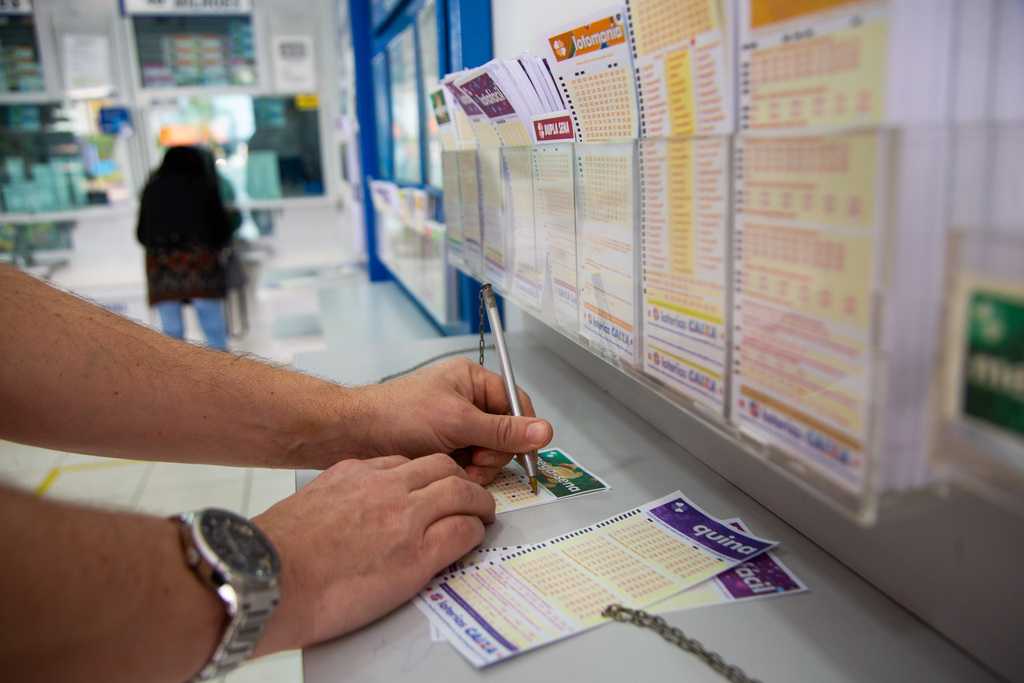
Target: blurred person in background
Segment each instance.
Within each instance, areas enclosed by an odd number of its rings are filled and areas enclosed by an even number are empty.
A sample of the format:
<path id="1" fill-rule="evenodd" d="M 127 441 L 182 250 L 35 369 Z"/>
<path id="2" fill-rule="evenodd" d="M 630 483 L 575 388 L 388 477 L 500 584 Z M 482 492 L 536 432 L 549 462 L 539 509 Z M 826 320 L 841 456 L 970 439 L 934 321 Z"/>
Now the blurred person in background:
<path id="1" fill-rule="evenodd" d="M 146 248 L 146 267 L 149 303 L 158 313 L 164 334 L 180 339 L 184 338 L 183 306 L 190 303 L 195 310 L 208 346 L 223 350 L 227 350 L 227 333 L 225 299 L 227 291 L 223 253 L 231 238 L 233 230 L 219 193 L 216 173 L 208 152 L 195 147 L 181 146 L 168 149 L 161 164 L 148 181 L 141 197 L 136 239 Z"/>

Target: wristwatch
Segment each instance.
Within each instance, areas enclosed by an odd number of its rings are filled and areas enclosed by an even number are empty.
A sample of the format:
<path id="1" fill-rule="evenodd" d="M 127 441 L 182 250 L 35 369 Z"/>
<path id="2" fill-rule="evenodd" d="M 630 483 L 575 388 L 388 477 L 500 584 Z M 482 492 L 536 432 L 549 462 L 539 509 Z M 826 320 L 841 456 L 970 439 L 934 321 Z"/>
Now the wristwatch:
<path id="1" fill-rule="evenodd" d="M 213 589 L 224 603 L 229 621 L 224 635 L 209 662 L 193 680 L 204 681 L 224 674 L 236 668 L 249 658 L 279 600 L 280 559 L 271 542 L 251 521 L 230 511 L 211 508 L 182 514 L 176 518 L 180 523 L 181 536 L 186 560 L 202 581 Z"/>

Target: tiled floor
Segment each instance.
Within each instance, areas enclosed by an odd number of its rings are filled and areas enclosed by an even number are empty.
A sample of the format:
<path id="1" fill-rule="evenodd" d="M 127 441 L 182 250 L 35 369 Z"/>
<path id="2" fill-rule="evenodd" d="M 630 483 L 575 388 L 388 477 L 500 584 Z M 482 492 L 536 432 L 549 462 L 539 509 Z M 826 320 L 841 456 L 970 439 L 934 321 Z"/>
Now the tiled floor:
<path id="1" fill-rule="evenodd" d="M 285 471 L 124 461 L 51 451 L 0 441 L 0 479 L 45 497 L 115 507 L 161 515 L 210 506 L 226 507 L 248 516 L 257 514 L 294 491 L 294 473 Z M 390 305 L 378 295 L 387 285 L 369 285 L 363 269 L 299 265 L 272 269 L 268 263 L 253 278 L 255 285 L 247 300 L 248 330 L 232 339 L 232 350 L 249 352 L 280 363 L 290 363 L 294 353 L 328 348 L 324 330 L 380 328 L 364 324 L 377 318 L 374 308 Z M 251 662 L 225 677 L 227 683 L 298 683 L 302 681 L 301 653 L 287 652 Z M 438 335 L 424 317 L 412 327 L 405 316 L 406 325 L 399 334 L 421 337 Z M 395 338 L 344 340 L 336 334 L 331 348 L 387 341 Z M 347 304 L 323 317 L 323 306 L 336 299 Z M 394 290 L 392 306 L 408 306 L 408 301 Z M 198 338 L 196 321 L 187 319 L 186 330 Z M 395 330 L 379 329 L 381 336 L 392 334 Z M 372 308 L 358 306 L 358 301 L 369 302 Z"/>

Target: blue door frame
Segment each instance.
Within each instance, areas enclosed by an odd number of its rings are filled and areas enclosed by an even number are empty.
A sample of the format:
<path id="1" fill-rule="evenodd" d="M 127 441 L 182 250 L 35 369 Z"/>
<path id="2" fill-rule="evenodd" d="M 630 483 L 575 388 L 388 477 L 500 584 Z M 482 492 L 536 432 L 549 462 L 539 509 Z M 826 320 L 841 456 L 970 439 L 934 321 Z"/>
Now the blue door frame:
<path id="1" fill-rule="evenodd" d="M 373 58 L 385 49 L 388 41 L 415 20 L 416 14 L 423 5 L 425 0 L 399 1 L 373 24 L 372 0 L 349 0 L 349 5 L 355 68 L 356 112 L 360 128 L 360 151 L 364 180 L 362 184 L 368 258 L 368 270 L 371 281 L 395 280 L 389 269 L 379 258 L 373 205 L 367 175 L 375 176 L 379 167 L 379 154 L 376 131 L 378 125 L 390 125 L 390 121 L 378 122 L 374 102 Z M 439 68 L 442 74 L 482 65 L 492 58 L 491 0 L 435 0 L 438 20 Z M 457 280 L 460 325 L 439 327 L 444 334 L 472 332 L 477 327 L 479 282 L 458 271 Z"/>

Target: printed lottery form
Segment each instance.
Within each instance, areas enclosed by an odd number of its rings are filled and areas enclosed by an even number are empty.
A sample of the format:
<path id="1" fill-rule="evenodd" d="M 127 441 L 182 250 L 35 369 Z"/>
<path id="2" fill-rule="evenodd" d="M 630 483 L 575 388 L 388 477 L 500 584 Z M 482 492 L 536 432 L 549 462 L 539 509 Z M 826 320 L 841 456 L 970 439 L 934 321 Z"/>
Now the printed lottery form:
<path id="1" fill-rule="evenodd" d="M 729 44 L 720 0 L 627 0 L 627 11 L 640 109 L 641 137 L 666 137 L 688 135 L 727 134 L 734 130 L 734 102 Z"/>
<path id="2" fill-rule="evenodd" d="M 763 0 L 740 0 L 740 130 L 755 130 L 880 124 L 884 119 L 886 70 L 889 50 L 888 3 L 884 1 L 828 0 L 800 0 L 784 3 L 774 3 Z"/>
<path id="3" fill-rule="evenodd" d="M 459 154 L 455 151 L 443 151 L 442 155 L 443 175 L 443 201 L 446 223 L 446 232 L 448 244 L 447 257 L 451 264 L 458 266 L 463 264 L 463 256 L 464 232 L 462 221 L 462 208 L 460 198 Z"/>
<path id="4" fill-rule="evenodd" d="M 461 150 L 456 153 L 458 157 L 459 181 L 459 195 L 461 203 L 461 220 L 463 232 L 463 255 L 462 263 L 472 274 L 480 274 L 482 266 L 482 247 L 481 202 L 477 150 Z"/>
<path id="5" fill-rule="evenodd" d="M 470 663 L 479 668 L 581 632 L 605 622 L 600 612 L 613 602 L 638 609 L 647 606 L 749 560 L 772 547 L 775 543 L 738 531 L 705 514 L 678 492 L 588 527 L 465 569 L 431 582 L 415 599 L 415 604 Z"/>
<path id="6" fill-rule="evenodd" d="M 479 145 L 471 121 L 454 94 L 449 88 L 445 87 L 441 89 L 449 108 L 449 115 L 452 119 L 454 127 L 455 144 L 453 149 L 476 149 Z"/>
<path id="7" fill-rule="evenodd" d="M 482 203 L 483 231 L 483 280 L 491 283 L 501 291 L 505 291 L 506 285 L 507 265 L 506 256 L 507 252 L 505 222 L 504 192 L 501 153 L 500 149 L 478 149 L 478 160 L 480 172 L 480 183 Z"/>
<path id="8" fill-rule="evenodd" d="M 497 130 L 483 110 L 477 105 L 470 94 L 456 85 L 455 80 L 466 74 L 459 72 L 445 76 L 441 83 L 453 97 L 457 111 L 462 111 L 467 118 L 478 146 L 484 148 L 501 146 L 502 142 Z"/>
<path id="9" fill-rule="evenodd" d="M 644 140 L 640 143 L 642 252 L 642 282 L 644 313 L 643 372 L 724 416 L 725 408 L 726 339 L 726 268 L 728 233 L 727 193 L 730 164 L 728 137 Z"/>
<path id="10" fill-rule="evenodd" d="M 647 607 L 648 612 L 658 614 L 713 605 L 793 594 L 807 591 L 806 585 L 769 551 L 724 572 L 711 579 Z M 739 519 L 725 521 L 728 525 L 745 533 L 748 531 Z M 503 554 L 514 550 L 501 550 Z"/>
<path id="11" fill-rule="evenodd" d="M 563 100 L 571 111 L 578 143 L 637 137 L 639 120 L 637 97 L 627 30 L 624 5 L 612 11 L 593 14 L 554 30 L 542 39 L 550 68 Z"/>
<path id="12" fill-rule="evenodd" d="M 527 145 L 532 142 L 529 131 L 511 102 L 490 74 L 482 68 L 474 70 L 456 82 L 456 86 L 471 97 L 476 105 L 489 119 L 500 139 L 500 144 L 510 146 Z"/>
<path id="13" fill-rule="evenodd" d="M 806 585 L 769 551 L 768 551 L 710 579 L 649 606 L 645 610 L 654 614 L 661 614 L 700 607 L 789 595 L 808 591 Z M 475 549 L 438 574 L 437 578 L 522 550 L 526 546 Z M 446 640 L 442 631 L 431 623 L 431 639 L 435 642 Z M 749 532 L 739 519 L 724 522 L 730 526 L 744 533 Z"/>
<path id="14" fill-rule="evenodd" d="M 881 169 L 887 158 L 888 139 L 881 133 L 865 132 L 824 137 L 780 138 L 743 137 L 737 140 L 736 173 L 738 180 L 736 208 L 732 421 L 754 438 L 777 446 L 853 494 L 865 491 L 870 407 L 873 394 L 873 346 L 877 283 L 882 242 L 880 224 L 885 204 Z"/>
<path id="15" fill-rule="evenodd" d="M 569 454 L 556 448 L 538 451 L 538 488 L 536 496 L 532 491 L 528 476 L 518 467 L 504 467 L 487 487 L 495 500 L 497 514 L 549 503 L 568 498 L 610 489 L 605 482 L 578 464 Z"/>
<path id="16" fill-rule="evenodd" d="M 539 308 L 542 280 L 538 265 L 538 246 L 534 221 L 534 201 L 532 153 L 529 147 L 502 148 L 502 156 L 507 177 L 506 187 L 506 225 L 511 235 L 512 260 L 511 297 L 516 301 L 525 305 L 531 310 Z"/>
<path id="17" fill-rule="evenodd" d="M 581 304 L 579 312 L 581 332 L 596 346 L 612 352 L 622 360 L 635 365 L 637 356 L 635 296 L 634 166 L 635 147 L 632 142 L 594 145 L 577 145 L 578 183 L 578 214 L 577 219 Z"/>
<path id="18" fill-rule="evenodd" d="M 535 224 L 539 266 L 543 280 L 541 304 L 541 314 L 572 331 L 578 330 L 578 306 L 575 201 L 572 146 L 568 144 L 551 144 L 532 147 Z"/>

